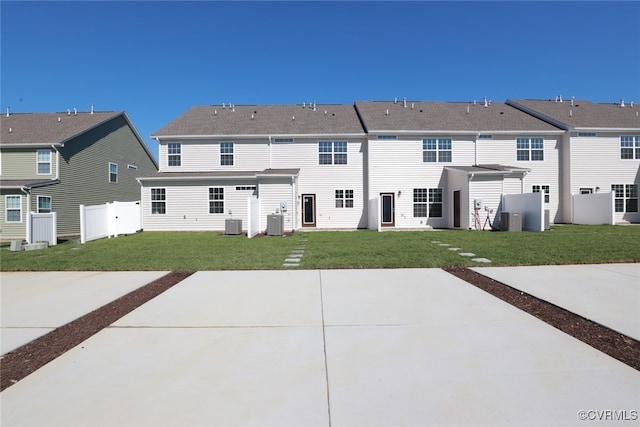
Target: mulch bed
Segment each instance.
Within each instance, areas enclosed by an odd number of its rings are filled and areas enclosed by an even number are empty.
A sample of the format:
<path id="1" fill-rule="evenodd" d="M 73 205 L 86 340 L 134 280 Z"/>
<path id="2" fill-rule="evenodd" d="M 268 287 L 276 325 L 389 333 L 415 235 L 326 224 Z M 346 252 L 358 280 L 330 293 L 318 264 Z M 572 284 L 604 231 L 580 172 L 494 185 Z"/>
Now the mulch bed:
<path id="1" fill-rule="evenodd" d="M 635 369 L 640 371 L 640 342 L 632 338 L 545 301 L 516 289 L 469 269 L 461 267 L 448 267 L 444 270 L 506 302 L 528 313 L 606 354 L 622 362 Z"/>
<path id="2" fill-rule="evenodd" d="M 155 297 L 191 275 L 192 272 L 179 271 L 170 273 L 115 300 L 12 351 L 0 357 L 0 392 L 12 385 L 108 326 L 141 305 Z"/>

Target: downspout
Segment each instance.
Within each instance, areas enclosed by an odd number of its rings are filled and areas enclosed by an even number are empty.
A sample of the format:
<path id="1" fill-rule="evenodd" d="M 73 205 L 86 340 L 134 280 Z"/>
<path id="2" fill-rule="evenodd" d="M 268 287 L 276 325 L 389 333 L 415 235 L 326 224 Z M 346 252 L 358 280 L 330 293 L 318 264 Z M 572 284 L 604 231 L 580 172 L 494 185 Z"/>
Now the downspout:
<path id="1" fill-rule="evenodd" d="M 269 169 L 273 168 L 272 167 L 272 136 L 270 135 L 268 136 L 269 144 Z"/>
<path id="2" fill-rule="evenodd" d="M 292 231 L 295 231 L 297 228 L 297 223 L 296 225 L 297 217 L 296 209 L 297 207 L 297 202 L 295 184 L 295 176 L 291 175 L 292 195 L 292 217 L 293 215 L 292 222 Z"/>
<path id="3" fill-rule="evenodd" d="M 26 212 L 26 224 L 25 239 L 29 245 L 31 242 L 30 232 L 31 228 L 30 226 L 31 220 L 30 216 L 31 202 L 30 192 L 27 191 L 26 187 L 21 187 L 21 191 L 25 193 L 27 201 L 26 204 L 27 207 Z"/>
<path id="4" fill-rule="evenodd" d="M 478 164 L 478 142 L 480 134 L 481 133 L 477 133 L 474 143 L 474 165 L 477 166 Z"/>
<path id="5" fill-rule="evenodd" d="M 60 154 L 56 147 L 52 144 L 51 146 L 52 148 L 56 153 L 56 175 L 55 179 L 58 180 L 59 180 L 60 175 L 59 170 L 60 163 L 59 158 L 60 158 Z"/>

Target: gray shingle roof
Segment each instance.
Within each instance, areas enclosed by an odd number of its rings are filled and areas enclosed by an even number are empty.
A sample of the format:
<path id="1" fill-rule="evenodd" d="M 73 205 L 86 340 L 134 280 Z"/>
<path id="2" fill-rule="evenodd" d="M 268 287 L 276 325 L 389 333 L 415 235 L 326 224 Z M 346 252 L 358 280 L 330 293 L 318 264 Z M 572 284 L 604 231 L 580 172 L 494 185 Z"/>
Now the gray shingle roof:
<path id="1" fill-rule="evenodd" d="M 12 188 L 16 189 L 21 188 L 29 188 L 40 187 L 59 183 L 60 181 L 56 179 L 43 181 L 40 179 L 11 180 L 0 180 L 0 188 Z"/>
<path id="2" fill-rule="evenodd" d="M 365 134 L 362 126 L 352 105 L 318 105 L 315 112 L 308 104 L 304 107 L 300 105 L 235 105 L 233 110 L 228 106 L 195 106 L 153 134 L 153 137 L 180 136 L 251 135 L 289 135 L 312 134 Z"/>
<path id="3" fill-rule="evenodd" d="M 541 118 L 557 124 L 565 129 L 572 128 L 607 128 L 640 129 L 640 107 L 636 104 L 625 103 L 625 107 L 621 107 L 621 103 L 595 103 L 584 100 L 574 100 L 572 105 L 570 101 L 557 102 L 553 100 L 507 100 L 508 103 L 536 115 Z"/>
<path id="4" fill-rule="evenodd" d="M 4 114 L 0 116 L 0 144 L 45 145 L 60 144 L 86 131 L 123 113 L 119 112 L 96 112 L 92 114 L 88 112 L 78 112 L 77 114 L 64 112 L 65 113 L 12 113 L 8 117 Z"/>
<path id="5" fill-rule="evenodd" d="M 484 108 L 484 102 L 427 102 L 406 101 L 406 108 L 403 102 L 385 101 L 356 102 L 356 106 L 369 132 L 391 131 L 463 131 L 476 132 L 509 131 L 557 131 L 558 129 L 510 106 L 502 103 L 492 103 Z"/>

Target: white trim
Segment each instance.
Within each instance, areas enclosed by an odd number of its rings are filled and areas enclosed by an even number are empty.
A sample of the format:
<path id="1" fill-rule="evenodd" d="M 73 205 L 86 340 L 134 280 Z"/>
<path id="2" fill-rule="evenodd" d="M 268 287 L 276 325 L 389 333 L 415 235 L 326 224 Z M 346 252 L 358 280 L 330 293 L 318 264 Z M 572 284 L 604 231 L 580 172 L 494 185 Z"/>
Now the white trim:
<path id="1" fill-rule="evenodd" d="M 112 184 L 116 184 L 119 183 L 119 167 L 117 163 L 113 162 L 108 162 L 109 166 L 108 167 L 108 183 Z M 116 179 L 115 181 L 111 181 L 111 165 L 112 165 L 116 166 L 116 170 L 115 175 Z"/>
<path id="2" fill-rule="evenodd" d="M 279 138 L 291 138 L 314 139 L 323 138 L 327 139 L 338 138 L 367 138 L 367 133 L 332 133 L 330 134 L 231 134 L 227 135 L 223 134 L 184 135 L 168 135 L 156 136 L 152 135 L 152 138 L 159 142 L 161 139 L 166 140 L 174 140 L 221 139 L 227 140 L 232 139 L 240 139 Z"/>
<path id="3" fill-rule="evenodd" d="M 53 212 L 52 197 L 53 196 L 43 195 L 38 195 L 37 198 L 36 212 L 39 213 L 51 213 Z M 40 204 L 39 202 L 41 198 L 48 198 L 50 201 L 50 208 L 49 212 L 41 212 L 40 209 Z"/>
<path id="4" fill-rule="evenodd" d="M 47 149 L 43 148 L 41 149 L 37 149 L 36 152 L 36 175 L 50 175 L 52 174 L 53 166 L 53 158 L 52 153 L 50 148 Z M 49 157 L 49 158 L 48 162 L 41 162 L 39 159 L 39 154 L 40 152 L 44 152 L 48 153 Z M 39 170 L 39 165 L 41 164 L 45 164 L 48 163 L 49 167 L 49 172 L 47 173 L 41 173 Z"/>

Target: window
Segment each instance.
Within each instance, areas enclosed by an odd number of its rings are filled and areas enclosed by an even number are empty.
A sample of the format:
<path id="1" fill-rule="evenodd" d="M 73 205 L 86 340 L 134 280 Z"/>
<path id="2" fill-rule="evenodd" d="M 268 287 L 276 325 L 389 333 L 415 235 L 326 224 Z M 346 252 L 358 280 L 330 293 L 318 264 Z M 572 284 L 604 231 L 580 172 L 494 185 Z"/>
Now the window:
<path id="1" fill-rule="evenodd" d="M 168 143 L 168 166 L 181 166 L 181 143 Z"/>
<path id="2" fill-rule="evenodd" d="M 209 189 L 209 213 L 214 214 L 220 214 L 224 213 L 224 188 L 220 187 L 213 187 Z"/>
<path id="3" fill-rule="evenodd" d="M 225 166 L 234 166 L 234 142 L 220 142 L 220 165 Z"/>
<path id="4" fill-rule="evenodd" d="M 37 212 L 40 213 L 51 213 L 52 211 L 52 198 L 49 196 L 38 196 L 38 203 Z"/>
<path id="5" fill-rule="evenodd" d="M 6 202 L 6 222 L 22 222 L 22 195 L 7 195 L 5 200 Z"/>
<path id="6" fill-rule="evenodd" d="M 533 185 L 532 188 L 532 192 L 543 192 L 544 194 L 544 203 L 549 203 L 550 193 L 550 186 L 548 185 Z"/>
<path id="7" fill-rule="evenodd" d="M 354 208 L 354 195 L 353 190 L 335 190 L 335 208 Z"/>
<path id="8" fill-rule="evenodd" d="M 443 209 L 442 206 L 443 201 L 442 198 L 442 188 L 414 188 L 413 193 L 413 216 L 418 217 L 441 218 Z"/>
<path id="9" fill-rule="evenodd" d="M 397 140 L 397 135 L 378 135 L 377 138 L 377 140 Z"/>
<path id="10" fill-rule="evenodd" d="M 51 174 L 51 150 L 37 150 L 37 175 L 46 175 Z"/>
<path id="11" fill-rule="evenodd" d="M 151 214 L 166 214 L 166 189 L 162 188 L 151 188 Z"/>
<path id="12" fill-rule="evenodd" d="M 615 212 L 638 212 L 638 184 L 615 184 L 611 186 L 611 190 L 614 194 Z"/>
<path id="13" fill-rule="evenodd" d="M 112 183 L 117 183 L 118 181 L 118 165 L 115 163 L 109 163 L 109 182 Z"/>
<path id="14" fill-rule="evenodd" d="M 428 207 L 428 190 L 425 188 L 413 188 L 413 217 L 427 217 Z"/>
<path id="15" fill-rule="evenodd" d="M 347 141 L 320 141 L 318 146 L 319 148 L 319 164 L 323 165 L 336 164 L 334 165 L 343 164 L 347 164 Z"/>
<path id="16" fill-rule="evenodd" d="M 621 159 L 640 159 L 640 135 L 635 136 L 621 136 L 620 139 Z"/>
<path id="17" fill-rule="evenodd" d="M 429 189 L 429 217 L 431 218 L 435 217 L 440 218 L 442 217 L 442 202 L 443 204 L 442 189 L 440 188 L 436 188 L 434 189 Z"/>
<path id="18" fill-rule="evenodd" d="M 423 138 L 423 162 L 433 162 L 444 163 L 442 162 L 450 163 L 452 160 L 452 142 L 451 138 Z"/>
<path id="19" fill-rule="evenodd" d="M 544 138 L 517 138 L 516 142 L 517 150 L 517 161 L 544 161 Z"/>

